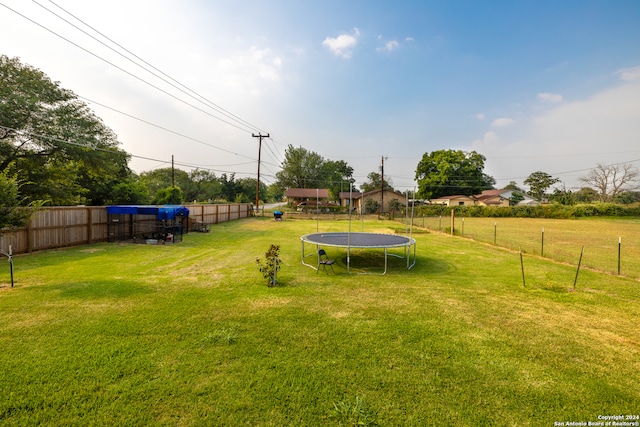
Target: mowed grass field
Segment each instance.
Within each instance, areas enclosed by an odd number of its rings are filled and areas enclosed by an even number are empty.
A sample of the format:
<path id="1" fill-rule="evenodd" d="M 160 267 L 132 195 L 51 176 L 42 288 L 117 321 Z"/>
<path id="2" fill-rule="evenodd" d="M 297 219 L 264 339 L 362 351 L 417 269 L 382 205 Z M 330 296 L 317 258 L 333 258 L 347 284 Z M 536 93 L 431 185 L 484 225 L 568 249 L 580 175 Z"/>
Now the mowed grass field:
<path id="1" fill-rule="evenodd" d="M 343 249 L 325 248 L 336 261 L 335 274 L 319 274 L 301 264 L 301 235 L 317 231 L 346 231 L 347 222 L 292 220 L 276 222 L 269 218 L 254 218 L 212 226 L 208 234 L 189 233 L 180 244 L 161 246 L 103 244 L 15 257 L 16 287 L 8 286 L 8 263 L 0 267 L 0 424 L 9 425 L 318 426 L 322 425 L 443 426 L 550 426 L 562 422 L 596 422 L 601 416 L 640 414 L 640 281 L 589 270 L 581 271 L 574 290 L 575 267 L 524 254 L 526 286 L 523 286 L 519 253 L 463 238 L 436 233 L 417 233 L 417 265 L 407 272 L 406 261 L 392 258 L 387 276 L 380 276 L 382 257 L 374 251 L 351 253 L 354 271 L 371 274 L 347 274 Z M 255 263 L 272 244 L 280 245 L 283 266 L 278 276 L 281 286 L 268 288 Z M 390 221 L 366 221 L 364 231 L 396 233 L 405 227 Z"/>
<path id="2" fill-rule="evenodd" d="M 618 274 L 618 256 L 620 252 L 620 274 L 635 278 L 640 278 L 640 218 L 626 218 L 604 219 L 591 218 L 573 219 L 495 218 L 464 218 L 456 217 L 455 222 L 455 234 L 479 241 L 494 244 L 514 250 L 521 250 L 526 253 L 547 257 L 557 261 L 578 265 L 583 246 L 584 250 L 582 266 L 614 274 Z M 424 227 L 434 230 L 450 232 L 450 217 L 415 218 L 414 225 Z"/>

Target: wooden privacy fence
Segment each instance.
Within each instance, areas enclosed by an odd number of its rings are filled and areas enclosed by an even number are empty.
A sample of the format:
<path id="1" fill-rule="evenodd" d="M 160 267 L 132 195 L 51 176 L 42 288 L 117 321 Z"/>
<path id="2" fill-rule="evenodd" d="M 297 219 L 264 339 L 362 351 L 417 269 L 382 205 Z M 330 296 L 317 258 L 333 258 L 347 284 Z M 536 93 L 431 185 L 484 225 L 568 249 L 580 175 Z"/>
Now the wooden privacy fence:
<path id="1" fill-rule="evenodd" d="M 54 207 L 44 208 L 35 213 L 27 227 L 7 233 L 0 237 L 0 250 L 8 251 L 10 245 L 13 254 L 28 253 L 50 249 L 103 242 L 108 240 L 108 219 L 106 206 L 78 206 L 76 207 Z M 189 218 L 197 223 L 210 225 L 248 217 L 253 215 L 252 204 L 207 204 L 183 205 L 189 209 Z"/>

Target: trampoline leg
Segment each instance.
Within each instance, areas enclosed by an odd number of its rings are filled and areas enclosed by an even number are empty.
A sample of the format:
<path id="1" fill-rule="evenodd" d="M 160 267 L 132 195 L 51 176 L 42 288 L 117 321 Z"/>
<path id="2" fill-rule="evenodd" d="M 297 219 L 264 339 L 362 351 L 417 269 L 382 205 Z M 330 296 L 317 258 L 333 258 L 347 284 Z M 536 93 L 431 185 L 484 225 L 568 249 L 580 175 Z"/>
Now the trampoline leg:
<path id="1" fill-rule="evenodd" d="M 385 258 L 385 264 L 384 273 L 383 271 L 382 275 L 385 275 L 387 271 L 387 266 L 388 258 L 387 253 L 387 249 L 385 246 L 384 250 Z"/>

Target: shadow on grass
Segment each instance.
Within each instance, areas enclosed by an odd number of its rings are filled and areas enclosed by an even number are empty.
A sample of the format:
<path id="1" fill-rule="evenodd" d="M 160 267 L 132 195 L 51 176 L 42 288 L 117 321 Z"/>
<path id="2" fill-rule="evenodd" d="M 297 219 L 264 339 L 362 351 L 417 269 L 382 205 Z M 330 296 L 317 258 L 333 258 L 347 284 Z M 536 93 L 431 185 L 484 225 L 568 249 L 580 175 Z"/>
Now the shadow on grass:
<path id="1" fill-rule="evenodd" d="M 387 274 L 407 273 L 412 274 L 444 275 L 454 273 L 457 269 L 454 264 L 439 259 L 422 256 L 417 256 L 415 265 L 409 270 L 407 270 L 407 259 L 389 255 L 387 261 Z M 355 273 L 362 272 L 366 273 L 381 274 L 385 268 L 385 261 L 384 252 L 364 251 L 359 253 L 352 253 L 350 256 L 350 269 Z M 346 254 L 336 259 L 336 267 L 346 273 L 347 265 Z M 410 261 L 413 262 L 413 254 Z"/>
<path id="2" fill-rule="evenodd" d="M 127 281 L 106 281 L 76 282 L 48 286 L 48 290 L 59 291 L 62 298 L 91 299 L 117 299 L 130 297 L 136 295 L 153 293 L 154 290 L 138 283 Z"/>

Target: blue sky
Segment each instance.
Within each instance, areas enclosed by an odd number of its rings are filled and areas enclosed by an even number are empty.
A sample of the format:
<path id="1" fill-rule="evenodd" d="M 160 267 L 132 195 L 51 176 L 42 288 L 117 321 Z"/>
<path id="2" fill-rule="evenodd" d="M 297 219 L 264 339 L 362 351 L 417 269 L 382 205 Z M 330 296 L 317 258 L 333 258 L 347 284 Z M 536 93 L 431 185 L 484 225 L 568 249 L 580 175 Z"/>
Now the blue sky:
<path id="1" fill-rule="evenodd" d="M 532 172 L 543 171 L 558 177 L 569 190 L 580 187 L 579 179 L 597 164 L 632 162 L 640 168 L 640 1 L 252 1 L 160 0 L 156 1 L 0 0 L 0 53 L 19 57 L 91 102 L 91 107 L 118 135 L 124 149 L 134 155 L 131 165 L 138 172 L 167 166 L 172 154 L 181 168 L 197 167 L 254 177 L 257 169 L 257 140 L 250 134 L 268 131 L 273 138 L 263 143 L 261 178 L 267 183 L 273 182 L 287 145 L 301 146 L 332 160 L 346 160 L 354 169 L 359 184 L 385 160 L 385 176 L 399 190 L 414 189 L 415 169 L 423 154 L 440 149 L 476 150 L 487 158 L 485 172 L 497 179 L 498 188 L 514 180 L 519 184 Z M 212 110 L 131 63 L 55 16 L 50 10 L 90 32 L 84 22 L 235 117 L 220 121 Z M 158 125 L 172 132 L 140 122 L 130 115 Z"/>

